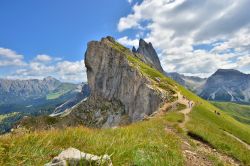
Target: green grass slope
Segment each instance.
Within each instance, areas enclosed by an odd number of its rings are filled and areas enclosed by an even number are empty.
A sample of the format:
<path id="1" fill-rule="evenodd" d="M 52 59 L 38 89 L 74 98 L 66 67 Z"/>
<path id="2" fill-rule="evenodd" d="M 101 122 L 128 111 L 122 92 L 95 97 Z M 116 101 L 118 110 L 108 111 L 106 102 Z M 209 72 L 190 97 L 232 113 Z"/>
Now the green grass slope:
<path id="1" fill-rule="evenodd" d="M 219 151 L 233 157 L 241 162 L 246 165 L 250 165 L 250 155 L 249 157 L 250 150 L 244 145 L 224 132 L 225 131 L 232 134 L 248 144 L 250 144 L 250 127 L 239 122 L 213 105 L 197 96 L 192 93 L 184 88 L 180 86 L 179 88 L 182 92 L 185 95 L 191 100 L 195 101 L 196 105 L 193 109 L 190 116 L 191 118 L 187 125 L 188 130 L 193 133 L 197 135 L 207 142 Z M 214 113 L 215 110 L 221 114 L 219 115 Z"/>
<path id="2" fill-rule="evenodd" d="M 64 129 L 60 130 L 40 131 L 32 132 L 28 134 L 10 135 L 0 137 L 0 165 L 6 165 L 7 162 L 10 165 L 41 165 L 49 161 L 64 149 L 70 147 L 75 147 L 82 151 L 99 155 L 107 154 L 111 155 L 111 158 L 115 165 L 183 165 L 184 161 L 181 150 L 181 142 L 175 134 L 166 132 L 165 128 L 168 123 L 174 122 L 178 123 L 183 121 L 184 116 L 179 113 L 171 113 L 127 126 L 114 129 L 90 129 L 82 127 Z M 229 155 L 239 160 L 245 165 L 250 165 L 250 152 L 245 145 L 226 134 L 224 131 L 230 133 L 249 144 L 250 142 L 250 127 L 239 122 L 213 105 L 197 96 L 161 73 L 140 61 L 139 59 L 134 57 L 126 48 L 117 43 L 111 46 L 127 57 L 132 66 L 139 70 L 141 74 L 149 77 L 157 88 L 161 88 L 169 90 L 179 91 L 189 99 L 196 103 L 190 115 L 190 120 L 187 124 L 188 131 L 200 137 L 222 153 Z M 221 113 L 220 115 L 215 114 L 214 109 Z M 160 83 L 156 81 L 160 79 Z"/>
<path id="3" fill-rule="evenodd" d="M 245 105 L 233 103 L 227 102 L 210 102 L 214 105 L 219 108 L 226 113 L 231 116 L 238 121 L 246 124 L 250 125 L 250 105 Z"/>
<path id="4" fill-rule="evenodd" d="M 187 125 L 188 130 L 194 134 L 198 135 L 212 146 L 217 149 L 221 152 L 233 157 L 239 160 L 246 165 L 250 165 L 250 155 L 248 155 L 250 152 L 248 148 L 244 145 L 238 141 L 223 132 L 226 131 L 232 134 L 250 145 L 250 127 L 242 124 L 223 112 L 213 105 L 207 101 L 202 99 L 190 91 L 186 89 L 161 73 L 139 61 L 138 59 L 131 56 L 128 56 L 129 61 L 135 64 L 140 68 L 141 72 L 147 75 L 152 78 L 161 78 L 161 84 L 168 85 L 177 86 L 179 91 L 184 95 L 190 100 L 194 101 L 196 104 L 191 113 L 191 120 Z M 214 113 L 215 110 L 221 114 L 219 115 Z"/>
<path id="5" fill-rule="evenodd" d="M 23 135 L 5 136 L 0 139 L 0 165 L 42 165 L 49 161 L 63 150 L 69 147 L 74 147 L 79 149 L 82 151 L 98 155 L 106 154 L 110 154 L 114 165 L 138 165 L 142 166 L 153 165 L 183 165 L 184 162 L 180 148 L 180 140 L 174 135 L 164 131 L 167 122 L 166 118 L 159 117 L 148 121 L 138 122 L 126 127 L 124 127 L 113 129 L 90 129 L 82 127 L 72 128 L 61 130 L 41 131 Z"/>

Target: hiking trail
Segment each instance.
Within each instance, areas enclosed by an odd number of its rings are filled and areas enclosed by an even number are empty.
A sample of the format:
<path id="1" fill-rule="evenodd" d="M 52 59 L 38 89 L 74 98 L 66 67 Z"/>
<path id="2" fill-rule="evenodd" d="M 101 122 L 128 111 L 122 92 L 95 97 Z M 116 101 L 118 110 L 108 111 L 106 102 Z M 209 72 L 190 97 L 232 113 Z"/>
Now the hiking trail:
<path id="1" fill-rule="evenodd" d="M 185 165 L 190 166 L 212 166 L 215 164 L 214 161 L 211 161 L 211 156 L 216 158 L 221 162 L 225 163 L 227 165 L 239 166 L 240 164 L 239 162 L 228 156 L 224 154 L 220 153 L 209 145 L 201 140 L 196 139 L 183 134 L 178 132 L 173 126 L 169 126 L 167 125 L 165 129 L 166 131 L 170 133 L 174 133 L 180 138 L 182 143 L 181 146 L 182 151 L 185 158 Z M 193 101 L 189 100 L 185 97 L 179 92 L 177 93 L 178 99 L 174 102 L 170 103 L 166 103 L 160 108 L 160 112 L 162 113 L 168 109 L 170 107 L 177 104 L 178 103 L 182 104 L 186 106 L 184 109 L 177 111 L 184 114 L 184 118 L 183 122 L 179 123 L 179 126 L 183 131 L 188 132 L 186 127 L 186 123 L 190 120 L 189 114 L 192 110 L 195 104 Z M 195 144 L 196 145 L 191 145 L 191 144 Z"/>

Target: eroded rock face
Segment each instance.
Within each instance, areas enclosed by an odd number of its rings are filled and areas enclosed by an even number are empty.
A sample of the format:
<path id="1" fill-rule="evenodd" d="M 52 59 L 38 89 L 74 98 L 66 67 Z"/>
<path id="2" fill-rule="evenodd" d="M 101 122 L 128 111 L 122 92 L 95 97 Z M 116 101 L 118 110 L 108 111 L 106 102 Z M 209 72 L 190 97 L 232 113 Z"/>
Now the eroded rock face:
<path id="1" fill-rule="evenodd" d="M 150 43 L 145 42 L 143 39 L 140 39 L 139 44 L 139 46 L 137 50 L 135 52 L 135 50 L 134 46 L 132 51 L 135 53 L 138 53 L 142 55 L 144 55 L 144 57 L 143 61 L 148 64 L 155 68 L 161 72 L 163 73 L 164 71 L 162 67 L 158 56 L 152 44 L 152 43 L 148 42 Z"/>
<path id="2" fill-rule="evenodd" d="M 164 100 L 163 95 L 157 91 L 152 88 L 150 80 L 141 74 L 137 69 L 132 67 L 129 63 L 126 56 L 123 52 L 119 51 L 115 48 L 114 43 L 116 43 L 113 38 L 108 37 L 103 39 L 99 42 L 95 41 L 89 43 L 85 56 L 85 63 L 87 70 L 88 84 L 91 90 L 91 97 L 94 99 L 102 98 L 106 100 L 111 101 L 115 100 L 120 102 L 124 107 L 124 111 L 129 117 L 132 122 L 142 119 L 145 116 L 151 114 L 158 109 L 160 105 Z M 130 51 L 131 55 L 134 54 Z"/>
<path id="3" fill-rule="evenodd" d="M 88 85 L 90 89 L 90 96 L 85 100 L 83 100 L 68 111 L 57 117 L 40 117 L 24 121 L 21 125 L 29 129 L 35 130 L 38 128 L 44 129 L 55 128 L 62 128 L 68 126 L 75 126 L 82 125 L 90 127 L 106 128 L 129 124 L 133 122 L 141 120 L 155 113 L 160 107 L 162 103 L 174 99 L 173 95 L 175 92 L 172 86 L 162 82 L 160 77 L 154 75 L 158 72 L 149 66 L 151 65 L 145 65 L 143 60 L 145 56 L 131 51 L 118 43 L 112 37 L 102 38 L 102 41 L 93 41 L 89 43 L 85 56 L 85 65 L 87 69 Z"/>

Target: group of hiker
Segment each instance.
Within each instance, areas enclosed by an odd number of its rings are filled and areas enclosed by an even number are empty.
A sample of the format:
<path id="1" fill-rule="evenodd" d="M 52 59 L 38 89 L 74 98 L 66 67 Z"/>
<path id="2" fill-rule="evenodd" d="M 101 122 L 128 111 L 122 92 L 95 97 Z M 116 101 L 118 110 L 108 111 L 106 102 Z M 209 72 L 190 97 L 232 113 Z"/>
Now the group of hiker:
<path id="1" fill-rule="evenodd" d="M 185 100 L 188 100 L 188 106 L 189 108 L 193 107 L 193 104 L 195 104 L 191 101 L 185 98 L 187 97 L 183 96 L 184 101 Z"/>
<path id="2" fill-rule="evenodd" d="M 194 103 L 186 98 L 185 96 L 182 96 L 184 100 L 188 100 L 188 107 L 191 108 L 192 108 Z M 216 110 L 214 110 L 214 113 L 220 116 L 220 112 Z M 201 102 L 197 104 L 202 104 L 202 102 Z"/>
<path id="3" fill-rule="evenodd" d="M 214 111 L 215 114 L 220 115 L 220 112 L 219 112 L 215 110 Z"/>

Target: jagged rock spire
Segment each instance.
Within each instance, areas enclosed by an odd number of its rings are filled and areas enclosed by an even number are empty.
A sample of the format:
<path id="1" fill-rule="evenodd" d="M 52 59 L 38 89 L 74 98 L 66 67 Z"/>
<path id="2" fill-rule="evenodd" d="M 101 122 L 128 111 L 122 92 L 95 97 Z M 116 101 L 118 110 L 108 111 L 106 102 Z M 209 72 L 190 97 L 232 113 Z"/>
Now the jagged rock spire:
<path id="1" fill-rule="evenodd" d="M 132 52 L 135 53 L 137 53 L 137 51 L 135 47 L 133 45 L 132 50 Z"/>
<path id="2" fill-rule="evenodd" d="M 136 52 L 145 56 L 147 62 L 152 64 L 154 68 L 155 68 L 161 72 L 165 72 L 164 71 L 162 67 L 158 56 L 151 42 L 148 43 L 142 39 L 140 39 L 139 44 L 139 46 Z"/>

